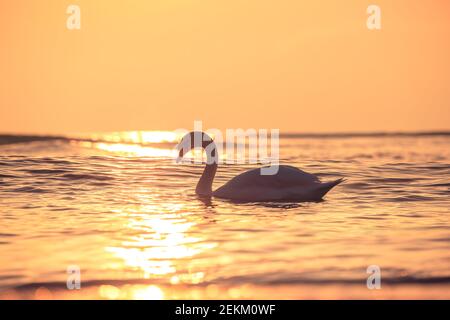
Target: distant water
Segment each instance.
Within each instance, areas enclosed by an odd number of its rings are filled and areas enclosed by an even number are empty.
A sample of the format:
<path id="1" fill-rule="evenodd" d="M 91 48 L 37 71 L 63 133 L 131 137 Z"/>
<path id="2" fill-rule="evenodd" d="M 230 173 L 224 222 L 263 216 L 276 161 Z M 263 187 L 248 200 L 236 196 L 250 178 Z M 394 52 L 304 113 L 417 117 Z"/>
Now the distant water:
<path id="1" fill-rule="evenodd" d="M 208 203 L 195 198 L 194 189 L 203 167 L 197 164 L 175 164 L 171 157 L 175 137 L 169 133 L 144 133 L 59 137 L 0 136 L 0 275 L 0 292 L 32 291 L 36 288 L 66 288 L 67 266 L 74 265 L 81 267 L 83 288 L 94 287 L 98 297 L 120 297 L 120 288 L 129 285 L 150 285 L 149 298 L 177 297 L 166 292 L 199 289 L 209 297 L 221 297 L 220 288 L 242 288 L 246 285 L 266 289 L 268 299 L 272 288 L 284 287 L 294 298 L 303 286 L 313 287 L 318 298 L 322 297 L 320 289 L 331 285 L 356 287 L 366 292 L 367 267 L 374 264 L 381 268 L 383 286 L 413 285 L 420 293 L 435 285 L 448 289 L 450 282 L 450 136 L 446 133 L 425 134 L 317 135 L 283 135 L 280 144 L 281 161 L 318 175 L 323 181 L 346 177 L 347 182 L 333 189 L 321 203 L 264 203 L 234 204 L 217 198 Z M 237 174 L 256 165 L 220 165 L 214 186 L 218 187 Z"/>

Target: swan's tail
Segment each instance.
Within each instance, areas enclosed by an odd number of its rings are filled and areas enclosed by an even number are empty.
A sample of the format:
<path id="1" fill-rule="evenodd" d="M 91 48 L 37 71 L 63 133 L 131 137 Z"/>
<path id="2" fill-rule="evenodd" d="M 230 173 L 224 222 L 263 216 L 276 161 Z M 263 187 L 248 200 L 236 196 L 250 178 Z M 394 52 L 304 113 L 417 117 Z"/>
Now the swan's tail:
<path id="1" fill-rule="evenodd" d="M 317 189 L 317 191 L 316 195 L 317 195 L 319 200 L 323 198 L 325 195 L 327 193 L 334 187 L 339 184 L 347 180 L 343 179 L 345 178 L 341 178 L 334 181 L 322 183 L 321 184 Z"/>

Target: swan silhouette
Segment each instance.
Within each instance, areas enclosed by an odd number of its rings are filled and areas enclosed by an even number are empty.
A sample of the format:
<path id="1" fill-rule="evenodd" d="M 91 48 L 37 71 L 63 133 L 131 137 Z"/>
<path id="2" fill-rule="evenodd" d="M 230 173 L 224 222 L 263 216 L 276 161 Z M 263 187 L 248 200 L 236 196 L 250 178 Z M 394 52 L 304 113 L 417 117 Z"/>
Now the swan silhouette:
<path id="1" fill-rule="evenodd" d="M 219 198 L 242 202 L 290 201 L 298 202 L 305 201 L 317 201 L 321 200 L 323 196 L 335 186 L 344 181 L 342 178 L 331 182 L 321 182 L 317 176 L 303 171 L 295 167 L 287 165 L 279 165 L 277 174 L 271 175 L 261 175 L 261 168 L 249 170 L 233 178 L 224 185 L 213 191 L 212 185 L 218 166 L 218 155 L 216 144 L 205 132 L 195 131 L 185 135 L 177 146 L 179 153 L 177 160 L 179 162 L 187 152 L 195 148 L 202 148 L 206 151 L 207 157 L 207 164 L 198 182 L 195 190 L 197 195 L 209 197 L 213 196 Z"/>

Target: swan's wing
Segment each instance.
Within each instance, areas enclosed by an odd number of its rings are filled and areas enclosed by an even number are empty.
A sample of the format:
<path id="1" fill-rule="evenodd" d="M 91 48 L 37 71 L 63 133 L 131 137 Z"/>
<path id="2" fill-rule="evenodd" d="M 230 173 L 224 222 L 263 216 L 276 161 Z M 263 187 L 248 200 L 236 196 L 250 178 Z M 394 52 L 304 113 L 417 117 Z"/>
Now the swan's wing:
<path id="1" fill-rule="evenodd" d="M 262 175 L 260 169 L 253 169 L 245 172 L 235 177 L 223 186 L 235 189 L 239 188 L 252 187 L 258 186 L 259 187 L 282 188 L 287 188 L 297 186 L 308 185 L 320 183 L 318 177 L 291 166 L 284 165 L 280 165 L 277 174 L 273 175 Z"/>
<path id="2" fill-rule="evenodd" d="M 296 167 L 291 166 L 287 165 L 280 165 L 279 168 L 280 177 L 281 179 L 285 179 L 288 184 L 290 181 L 296 185 L 316 183 L 316 182 L 320 182 L 319 178 L 315 175 L 306 172 Z"/>

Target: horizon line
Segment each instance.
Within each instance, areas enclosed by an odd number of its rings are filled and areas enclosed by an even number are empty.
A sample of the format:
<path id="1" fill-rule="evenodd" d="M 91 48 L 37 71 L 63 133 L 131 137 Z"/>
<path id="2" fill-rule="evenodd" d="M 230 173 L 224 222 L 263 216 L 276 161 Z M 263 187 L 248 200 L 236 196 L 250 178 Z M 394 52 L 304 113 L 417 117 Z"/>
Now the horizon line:
<path id="1" fill-rule="evenodd" d="M 450 136 L 450 130 L 430 130 L 428 131 L 370 131 L 364 132 L 360 131 L 350 132 L 328 132 L 322 133 L 292 132 L 280 133 L 279 137 L 284 139 L 303 138 L 360 138 L 401 137 L 425 137 Z M 87 137 L 75 136 L 76 134 L 59 135 L 53 134 L 26 134 L 0 133 L 0 145 L 31 142 L 56 140 L 69 141 L 82 141 L 97 142 L 114 143 L 117 141 L 109 141 L 106 139 L 95 139 Z M 132 130 L 128 131 L 105 131 L 104 134 L 139 131 L 146 132 L 158 131 L 160 132 L 164 130 Z M 158 142 L 156 143 L 143 143 L 146 145 L 159 145 L 165 142 Z M 92 132 L 92 134 L 100 134 L 103 132 Z M 120 143 L 133 143 L 129 141 L 123 141 Z M 168 129 L 163 131 L 171 132 Z M 142 145 L 142 142 L 137 143 Z"/>

